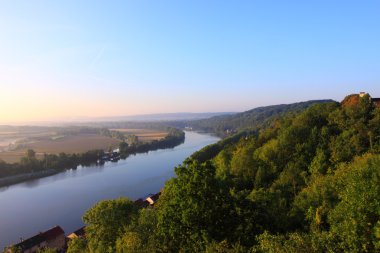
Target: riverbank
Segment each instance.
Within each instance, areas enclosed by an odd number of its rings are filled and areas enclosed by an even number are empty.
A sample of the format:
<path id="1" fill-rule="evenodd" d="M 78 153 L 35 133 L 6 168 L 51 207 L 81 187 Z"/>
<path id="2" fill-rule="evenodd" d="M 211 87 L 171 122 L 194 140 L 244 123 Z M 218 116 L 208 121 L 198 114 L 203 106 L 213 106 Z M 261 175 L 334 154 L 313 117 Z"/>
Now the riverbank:
<path id="1" fill-rule="evenodd" d="M 37 172 L 20 174 L 3 178 L 0 178 L 0 187 L 4 187 L 23 182 L 30 180 L 37 179 L 53 175 L 57 173 L 62 172 L 60 171 L 51 169 L 49 170 L 39 171 Z"/>
<path id="2" fill-rule="evenodd" d="M 184 143 L 173 148 L 162 149 L 134 155 L 125 160 L 120 160 L 116 162 L 107 162 L 101 166 L 79 166 L 75 169 L 66 170 L 56 174 L 39 179 L 0 188 L 0 211 L 1 215 L 0 224 L 0 248 L 19 242 L 19 237 L 28 238 L 35 235 L 36 231 L 44 231 L 59 224 L 65 231 L 73 231 L 85 225 L 81 218 L 87 210 L 101 200 L 108 199 L 114 199 L 124 196 L 136 200 L 151 193 L 159 192 L 167 180 L 175 176 L 174 168 L 180 164 L 188 157 L 196 151 L 221 139 L 214 136 L 186 131 L 186 137 Z"/>
<path id="3" fill-rule="evenodd" d="M 24 251 L 32 251 L 41 249 L 42 247 L 53 248 L 62 252 L 66 252 L 66 250 L 70 241 L 77 238 L 85 238 L 86 232 L 86 226 L 82 226 L 82 227 L 65 236 L 65 231 L 58 225 L 54 227 L 43 232 L 40 232 L 30 237 L 25 239 L 21 238 L 20 242 L 16 244 L 7 246 L 6 249 L 11 251 L 15 250 L 15 252 Z M 159 192 L 155 194 L 149 194 L 147 197 L 138 199 L 133 202 L 136 207 L 141 208 L 151 208 L 155 205 L 159 198 L 162 192 Z M 55 242 L 61 242 L 58 244 Z"/>
<path id="4" fill-rule="evenodd" d="M 4 187 L 19 183 L 52 175 L 81 166 L 91 166 L 97 164 L 105 154 L 104 150 L 93 150 L 80 154 L 68 154 L 62 153 L 58 155 L 49 154 L 44 156 L 42 160 L 35 159 L 35 153 L 31 150 L 32 154 L 24 159 L 23 163 L 15 164 L 8 164 L 0 161 L 0 175 L 4 175 L 0 179 L 0 187 Z M 185 134 L 183 131 L 176 129 L 171 129 L 171 132 L 164 138 L 160 140 L 155 140 L 148 143 L 137 143 L 133 145 L 129 145 L 124 142 L 121 142 L 119 148 L 120 158 L 125 159 L 131 155 L 135 155 L 141 153 L 145 153 L 161 149 L 173 148 L 185 142 Z M 13 171 L 19 171 L 19 173 L 15 172 Z"/>

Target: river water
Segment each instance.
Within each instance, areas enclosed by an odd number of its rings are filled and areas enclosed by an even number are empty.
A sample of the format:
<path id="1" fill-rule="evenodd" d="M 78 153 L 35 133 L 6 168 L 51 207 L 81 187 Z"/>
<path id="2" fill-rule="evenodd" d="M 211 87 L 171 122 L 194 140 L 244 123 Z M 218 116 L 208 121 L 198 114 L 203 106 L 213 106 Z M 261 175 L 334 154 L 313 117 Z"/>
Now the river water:
<path id="1" fill-rule="evenodd" d="M 213 136 L 191 132 L 185 132 L 186 136 L 184 143 L 172 149 L 168 149 L 153 151 L 128 157 L 126 160 L 120 160 L 116 163 L 108 162 L 101 166 L 79 167 L 75 170 L 69 170 L 55 175 L 18 184 L 7 187 L 0 188 L 0 253 L 4 246 L 19 242 L 20 238 L 27 238 L 56 225 L 60 225 L 67 235 L 68 234 L 84 225 L 81 218 L 85 211 L 100 200 L 122 197 L 127 197 L 134 200 L 159 191 L 167 180 L 174 176 L 174 167 L 178 165 L 191 154 L 207 145 L 217 142 L 218 138 Z"/>

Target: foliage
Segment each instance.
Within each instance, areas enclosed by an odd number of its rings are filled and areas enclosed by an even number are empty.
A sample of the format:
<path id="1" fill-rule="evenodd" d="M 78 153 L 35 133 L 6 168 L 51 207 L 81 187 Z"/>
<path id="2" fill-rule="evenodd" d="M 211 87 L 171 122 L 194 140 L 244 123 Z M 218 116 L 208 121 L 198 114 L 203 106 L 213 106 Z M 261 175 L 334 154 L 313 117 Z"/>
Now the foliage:
<path id="1" fill-rule="evenodd" d="M 134 252 L 139 251 L 139 252 L 143 250 L 142 248 L 143 242 L 143 238 L 140 237 L 138 233 L 132 232 L 127 232 L 117 239 L 116 244 L 116 252 L 125 253 Z"/>
<path id="2" fill-rule="evenodd" d="M 97 236 L 97 245 L 104 245 L 120 252 L 131 252 L 135 251 L 148 252 L 373 252 L 380 251 L 380 109 L 374 107 L 367 95 L 358 99 L 356 104 L 348 106 L 335 103 L 318 103 L 304 110 L 300 108 L 284 115 L 274 107 L 271 115 L 283 115 L 279 117 L 272 117 L 263 112 L 260 125 L 240 119 L 236 126 L 245 126 L 251 124 L 249 128 L 196 152 L 175 170 L 177 176 L 166 183 L 159 201 L 153 208 L 139 211 L 130 222 L 126 222 L 122 229 L 114 229 L 112 240 L 106 245 Z M 91 233 L 88 240 L 93 240 Z"/>
<path id="3" fill-rule="evenodd" d="M 87 211 L 86 212 L 83 217 L 83 221 L 87 224 L 86 229 L 86 235 L 88 239 L 88 246 L 91 251 L 95 251 L 114 252 L 116 240 L 125 231 L 125 227 L 131 223 L 137 213 L 137 209 L 134 205 L 133 202 L 125 198 L 121 198 L 113 200 L 105 200 L 98 203 Z"/>
<path id="4" fill-rule="evenodd" d="M 330 102 L 332 100 L 314 100 L 310 101 L 290 104 L 285 105 L 285 104 L 262 107 L 260 107 L 244 112 L 231 115 L 226 115 L 216 116 L 208 119 L 204 119 L 188 122 L 188 124 L 194 128 L 192 129 L 200 130 L 208 132 L 214 132 L 220 136 L 224 137 L 229 134 L 247 130 L 248 129 L 255 130 L 260 129 L 268 125 L 271 120 L 279 117 L 284 115 L 288 113 L 296 113 L 301 111 L 315 104 Z"/>
<path id="5" fill-rule="evenodd" d="M 74 238 L 68 242 L 68 246 L 67 253 L 79 253 L 86 252 L 87 248 L 87 241 L 83 238 Z"/>
<path id="6" fill-rule="evenodd" d="M 331 225 L 331 233 L 340 240 L 339 246 L 345 251 L 368 252 L 380 251 L 380 242 L 379 238 L 373 231 L 378 231 L 380 222 L 380 156 L 366 156 L 356 161 L 347 168 L 349 171 L 343 180 L 341 188 L 339 192 L 339 202 L 332 210 L 329 214 L 329 222 Z"/>
<path id="7" fill-rule="evenodd" d="M 215 177 L 215 167 L 208 163 L 200 164 L 197 162 L 189 162 L 176 168 L 175 170 L 178 177 L 168 182 L 162 194 L 159 206 L 157 212 L 157 234 L 162 241 L 164 251 L 175 251 L 179 250 L 192 252 L 204 249 L 208 241 L 212 240 L 221 240 L 228 236 L 229 228 L 233 223 L 231 219 L 231 201 L 227 189 L 223 187 Z"/>
<path id="8" fill-rule="evenodd" d="M 154 140 L 148 143 L 139 142 L 137 137 L 133 135 L 129 135 L 127 138 L 127 142 L 120 142 L 119 149 L 122 157 L 125 158 L 132 154 L 141 153 L 159 149 L 172 148 L 184 142 L 185 138 L 185 133 L 178 129 L 168 127 L 165 131 L 168 131 L 168 135 L 164 138 L 159 140 Z"/>

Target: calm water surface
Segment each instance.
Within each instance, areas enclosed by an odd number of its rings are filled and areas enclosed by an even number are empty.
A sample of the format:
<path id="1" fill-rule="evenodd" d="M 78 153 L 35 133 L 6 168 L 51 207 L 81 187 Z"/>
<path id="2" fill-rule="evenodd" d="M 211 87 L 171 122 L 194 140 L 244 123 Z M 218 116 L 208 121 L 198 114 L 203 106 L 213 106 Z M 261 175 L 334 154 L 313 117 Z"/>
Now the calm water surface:
<path id="1" fill-rule="evenodd" d="M 83 225 L 81 217 L 85 211 L 97 202 L 104 199 L 109 199 L 124 196 L 134 200 L 159 191 L 167 180 L 174 176 L 174 167 L 180 164 L 186 158 L 196 151 L 219 140 L 217 137 L 193 132 L 186 132 L 185 143 L 178 146 L 173 149 L 158 150 L 143 154 L 138 154 L 116 163 L 107 162 L 104 166 L 80 167 L 75 170 L 70 170 L 48 177 L 14 185 L 9 187 L 0 188 L 0 252 L 6 245 L 19 242 L 20 237 L 26 238 L 57 225 L 61 226 L 67 234 L 75 230 Z"/>

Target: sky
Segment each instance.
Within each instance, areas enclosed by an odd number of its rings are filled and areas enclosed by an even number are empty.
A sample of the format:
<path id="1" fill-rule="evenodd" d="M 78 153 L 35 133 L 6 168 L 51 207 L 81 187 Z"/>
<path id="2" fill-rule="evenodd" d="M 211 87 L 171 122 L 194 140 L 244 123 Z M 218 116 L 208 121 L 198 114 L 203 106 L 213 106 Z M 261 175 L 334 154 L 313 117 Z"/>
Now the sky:
<path id="1" fill-rule="evenodd" d="M 349 94 L 365 91 L 376 97 L 380 97 L 380 1 L 351 0 L 286 1 L 280 0 L 254 1 L 203 1 L 144 1 L 89 1 L 1 0 L 0 5 L 0 123 L 59 120 L 70 120 L 92 117 L 181 112 L 238 112 L 261 106 L 318 99 L 333 99 L 340 101 Z"/>

